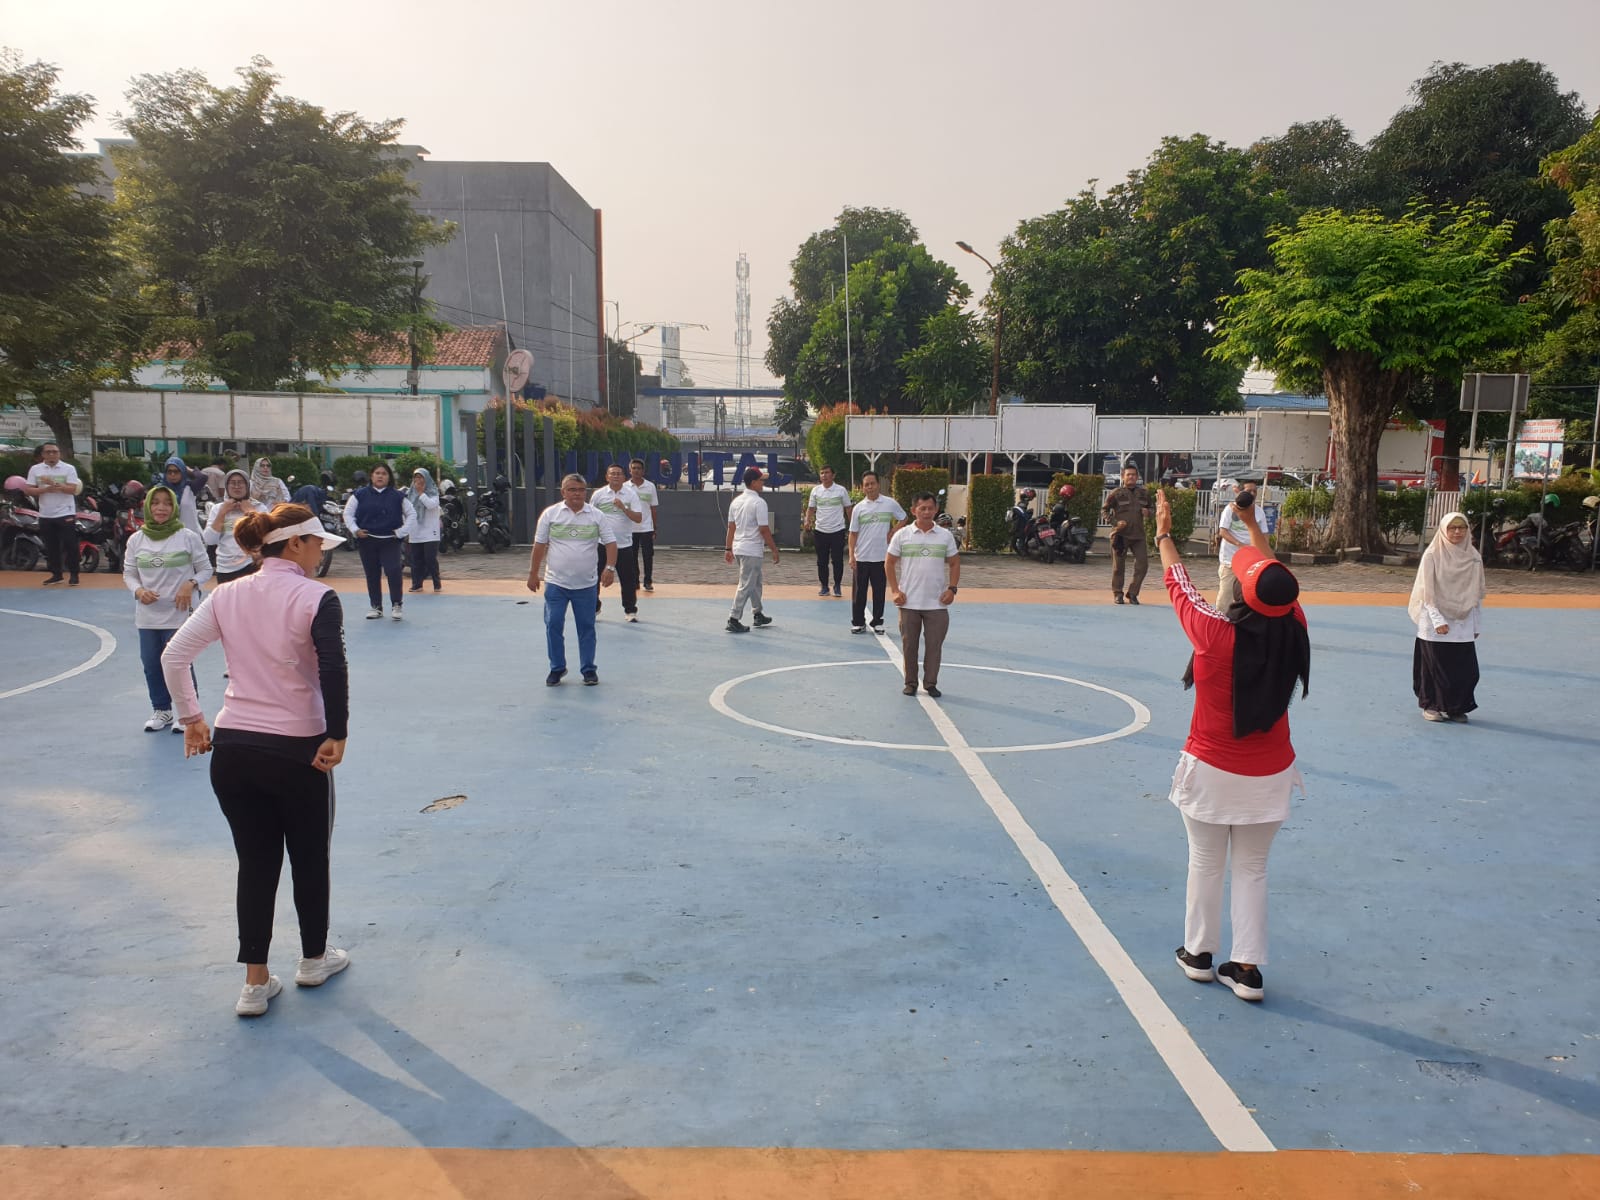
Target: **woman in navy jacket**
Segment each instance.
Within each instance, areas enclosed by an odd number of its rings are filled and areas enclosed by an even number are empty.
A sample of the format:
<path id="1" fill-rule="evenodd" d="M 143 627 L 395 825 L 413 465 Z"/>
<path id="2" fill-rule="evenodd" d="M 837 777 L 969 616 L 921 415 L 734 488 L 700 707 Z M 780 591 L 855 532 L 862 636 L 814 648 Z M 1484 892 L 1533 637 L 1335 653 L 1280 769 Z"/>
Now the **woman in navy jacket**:
<path id="1" fill-rule="evenodd" d="M 384 462 L 372 467 L 370 482 L 352 494 L 344 509 L 344 524 L 353 531 L 365 574 L 370 604 L 367 620 L 380 619 L 382 615 L 382 580 L 388 578 L 392 619 L 399 621 L 403 615 L 403 580 L 401 560 L 401 543 L 410 532 L 415 520 L 413 508 L 402 492 L 393 486 L 393 472 Z"/>

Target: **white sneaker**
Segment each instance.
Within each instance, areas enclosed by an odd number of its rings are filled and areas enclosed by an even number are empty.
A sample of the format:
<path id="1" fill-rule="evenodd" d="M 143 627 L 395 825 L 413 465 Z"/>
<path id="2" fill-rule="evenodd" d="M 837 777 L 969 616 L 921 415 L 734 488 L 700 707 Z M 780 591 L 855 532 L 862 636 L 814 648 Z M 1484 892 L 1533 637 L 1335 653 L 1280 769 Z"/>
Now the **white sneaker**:
<path id="1" fill-rule="evenodd" d="M 393 620 L 398 621 L 403 620 L 403 614 L 402 607 L 397 605 L 392 608 L 390 615 Z"/>
<path id="2" fill-rule="evenodd" d="M 374 607 L 369 609 L 366 619 L 370 620 L 381 619 L 382 615 L 382 608 Z"/>
<path id="3" fill-rule="evenodd" d="M 282 992 L 282 984 L 277 976 L 271 974 L 265 984 L 252 985 L 244 984 L 235 1007 L 236 1013 L 240 1016 L 259 1016 L 265 1014 L 268 1010 L 270 1000 Z"/>
<path id="4" fill-rule="evenodd" d="M 151 732 L 160 732 L 170 727 L 182 729 L 174 725 L 173 713 L 169 710 L 155 710 L 143 727 L 144 731 Z"/>
<path id="5" fill-rule="evenodd" d="M 1424 719 L 1429 722 L 1444 722 L 1448 720 L 1445 714 L 1436 710 L 1428 709 L 1424 709 L 1422 713 Z"/>
<path id="6" fill-rule="evenodd" d="M 334 975 L 348 967 L 350 960 L 348 953 L 344 950 L 329 946 L 321 958 L 300 958 L 295 977 L 296 985 L 303 987 L 312 987 L 319 986 Z"/>
<path id="7" fill-rule="evenodd" d="M 181 736 L 185 732 L 182 724 L 174 720 L 171 727 L 173 733 Z"/>

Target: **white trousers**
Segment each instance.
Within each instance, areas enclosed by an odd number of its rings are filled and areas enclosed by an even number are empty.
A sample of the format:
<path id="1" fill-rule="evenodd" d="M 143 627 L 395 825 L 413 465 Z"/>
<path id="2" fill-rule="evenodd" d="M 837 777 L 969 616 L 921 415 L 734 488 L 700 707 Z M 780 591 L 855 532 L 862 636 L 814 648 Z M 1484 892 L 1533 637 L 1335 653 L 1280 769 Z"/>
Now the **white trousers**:
<path id="1" fill-rule="evenodd" d="M 762 578 L 763 560 L 761 556 L 736 555 L 735 559 L 738 569 L 738 584 L 730 616 L 735 620 L 741 620 L 747 601 L 751 605 L 754 613 L 762 614 Z"/>
<path id="2" fill-rule="evenodd" d="M 1220 946 L 1224 874 L 1231 848 L 1231 904 L 1232 950 L 1227 960 L 1261 966 L 1268 959 L 1267 861 L 1272 841 L 1281 826 L 1281 821 L 1234 825 L 1212 824 L 1184 816 L 1189 846 L 1184 945 L 1189 954 L 1218 953 Z"/>

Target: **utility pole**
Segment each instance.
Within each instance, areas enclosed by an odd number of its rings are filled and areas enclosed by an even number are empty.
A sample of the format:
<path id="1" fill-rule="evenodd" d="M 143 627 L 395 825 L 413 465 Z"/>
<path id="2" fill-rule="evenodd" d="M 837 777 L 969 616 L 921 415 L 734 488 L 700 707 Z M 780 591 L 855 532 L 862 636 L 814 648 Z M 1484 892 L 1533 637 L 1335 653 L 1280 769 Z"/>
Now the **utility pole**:
<path id="1" fill-rule="evenodd" d="M 412 261 L 413 281 L 411 299 L 412 320 L 408 328 L 408 340 L 410 363 L 408 381 L 410 394 L 415 397 L 419 394 L 420 358 L 416 339 L 416 322 L 420 313 L 420 302 L 423 285 L 420 276 L 421 269 L 424 264 L 420 261 Z"/>

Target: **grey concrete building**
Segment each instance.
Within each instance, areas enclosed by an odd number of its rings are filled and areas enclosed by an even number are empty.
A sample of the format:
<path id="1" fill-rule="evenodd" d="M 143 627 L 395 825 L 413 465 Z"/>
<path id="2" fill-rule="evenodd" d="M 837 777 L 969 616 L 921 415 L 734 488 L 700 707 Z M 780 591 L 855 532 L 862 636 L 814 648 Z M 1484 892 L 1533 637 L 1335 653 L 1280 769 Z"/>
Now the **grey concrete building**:
<path id="1" fill-rule="evenodd" d="M 601 215 L 548 163 L 431 161 L 423 148 L 408 146 L 401 150 L 413 159 L 411 174 L 419 190 L 415 207 L 437 220 L 457 225 L 453 240 L 425 252 L 426 295 L 442 319 L 465 327 L 506 321 L 514 347 L 530 349 L 536 358 L 532 381 L 580 407 L 604 406 L 603 305 Z"/>

